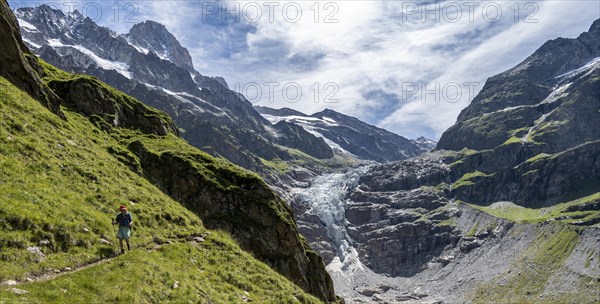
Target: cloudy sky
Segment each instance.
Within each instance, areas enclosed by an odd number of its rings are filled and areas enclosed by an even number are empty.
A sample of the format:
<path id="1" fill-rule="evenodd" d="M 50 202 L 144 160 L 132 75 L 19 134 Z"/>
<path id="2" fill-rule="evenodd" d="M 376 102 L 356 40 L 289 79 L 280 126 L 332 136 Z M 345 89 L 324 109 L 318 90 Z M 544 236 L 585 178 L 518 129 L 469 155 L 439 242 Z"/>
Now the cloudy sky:
<path id="1" fill-rule="evenodd" d="M 126 32 L 133 23 L 149 19 L 163 23 L 191 53 L 197 70 L 204 75 L 225 77 L 231 87 L 245 94 L 252 103 L 276 108 L 290 107 L 310 114 L 328 107 L 411 138 L 422 136 L 438 139 L 442 132 L 454 123 L 458 114 L 482 87 L 486 79 L 521 62 L 547 40 L 559 37 L 574 37 L 587 30 L 594 20 L 600 18 L 600 1 L 562 1 L 476 1 L 460 2 L 452 1 L 422 2 L 396 1 L 165 1 L 119 2 L 119 6 L 105 2 L 72 2 L 81 9 L 88 3 L 101 3 L 86 6 L 87 13 L 94 20 L 96 10 L 100 9 L 99 23 L 121 33 Z M 60 6 L 65 10 L 65 3 L 59 2 Z"/>

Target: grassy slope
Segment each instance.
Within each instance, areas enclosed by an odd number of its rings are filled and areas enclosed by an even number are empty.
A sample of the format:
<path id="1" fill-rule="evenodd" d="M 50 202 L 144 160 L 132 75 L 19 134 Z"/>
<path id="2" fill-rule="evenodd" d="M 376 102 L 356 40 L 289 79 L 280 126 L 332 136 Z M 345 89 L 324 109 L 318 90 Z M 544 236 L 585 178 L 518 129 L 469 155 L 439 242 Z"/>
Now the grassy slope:
<path id="1" fill-rule="evenodd" d="M 600 217 L 600 212 L 593 210 L 578 211 L 576 207 L 600 201 L 600 192 L 578 199 L 543 208 L 527 208 L 512 204 L 484 206 L 469 204 L 472 208 L 480 210 L 497 217 L 510 220 L 519 223 L 541 223 L 545 221 L 552 220 L 568 224 L 579 221 L 588 221 Z M 599 223 L 594 226 L 600 226 Z"/>
<path id="2" fill-rule="evenodd" d="M 553 290 L 551 281 L 557 274 L 564 273 L 565 263 L 578 243 L 580 231 L 575 228 L 562 225 L 550 225 L 538 230 L 535 240 L 514 258 L 511 270 L 508 274 L 495 277 L 487 283 L 481 284 L 470 294 L 469 302 L 476 303 L 595 303 L 599 300 L 597 291 L 600 286 L 598 278 L 582 275 L 576 278 L 569 292 Z M 591 254 L 586 261 L 588 268 Z M 595 261 L 599 258 L 596 252 Z"/>
<path id="3" fill-rule="evenodd" d="M 143 248 L 152 246 L 154 241 L 179 240 L 205 232 L 200 219 L 117 160 L 108 150 L 126 151 L 122 135 L 117 132 L 108 133 L 101 131 L 80 114 L 63 109 L 68 119 L 62 120 L 4 79 L 0 78 L 0 280 L 12 279 L 20 280 L 53 270 L 82 265 L 113 254 L 115 239 L 110 221 L 118 204 L 125 203 L 129 206 L 137 223 L 134 232 L 134 252 L 108 263 L 50 281 L 23 285 L 18 288 L 32 291 L 29 295 L 17 296 L 7 292 L 4 286 L 0 298 L 26 297 L 31 300 L 66 302 L 95 295 L 95 299 L 113 300 L 116 296 L 115 286 L 124 280 L 115 263 L 120 263 L 137 271 L 123 286 L 123 292 L 133 294 L 137 302 L 155 302 L 171 298 L 166 290 L 172 283 L 168 278 L 182 282 L 183 287 L 172 294 L 173 300 L 187 298 L 186 294 L 219 302 L 232 302 L 224 296 L 244 294 L 245 289 L 258 299 L 262 296 L 265 302 L 296 301 L 294 296 L 309 301 L 316 301 L 274 271 L 241 251 L 233 242 L 229 236 L 218 234 L 200 248 L 193 248 L 188 245 L 168 245 L 155 252 L 146 254 Z M 185 264 L 189 259 L 188 254 L 197 257 L 198 264 L 206 266 L 206 277 L 203 281 L 201 268 L 168 266 L 174 261 Z M 126 131 L 128 135 L 139 139 L 157 142 L 156 136 Z M 31 246 L 39 246 L 44 254 L 44 259 L 26 250 Z M 211 167 L 228 166 L 212 159 Z M 168 136 L 171 143 L 184 142 L 172 136 Z M 281 290 L 282 294 L 269 293 L 265 290 Z M 108 245 L 99 241 L 103 238 L 113 243 Z M 115 273 L 104 273 L 105 269 L 115 269 Z M 38 245 L 40 241 L 47 241 L 48 245 Z M 57 288 L 69 291 L 56 293 Z"/>

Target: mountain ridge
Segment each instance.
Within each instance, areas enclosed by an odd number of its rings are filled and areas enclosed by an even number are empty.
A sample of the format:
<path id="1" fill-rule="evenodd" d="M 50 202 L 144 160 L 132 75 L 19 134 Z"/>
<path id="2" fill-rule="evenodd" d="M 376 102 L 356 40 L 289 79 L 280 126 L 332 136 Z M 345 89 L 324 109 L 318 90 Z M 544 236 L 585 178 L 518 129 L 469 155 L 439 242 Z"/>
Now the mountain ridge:
<path id="1" fill-rule="evenodd" d="M 277 109 L 261 106 L 255 106 L 256 110 L 273 123 L 284 121 L 290 122 L 303 127 L 317 136 L 326 140 L 332 149 L 337 150 L 343 153 L 350 154 L 362 159 L 380 162 L 399 160 L 418 155 L 431 149 L 431 145 L 427 146 L 415 141 L 409 140 L 401 136 L 378 127 L 370 125 L 354 117 L 340 113 L 331 109 L 327 109 L 308 115 L 296 110 L 287 108 Z"/>

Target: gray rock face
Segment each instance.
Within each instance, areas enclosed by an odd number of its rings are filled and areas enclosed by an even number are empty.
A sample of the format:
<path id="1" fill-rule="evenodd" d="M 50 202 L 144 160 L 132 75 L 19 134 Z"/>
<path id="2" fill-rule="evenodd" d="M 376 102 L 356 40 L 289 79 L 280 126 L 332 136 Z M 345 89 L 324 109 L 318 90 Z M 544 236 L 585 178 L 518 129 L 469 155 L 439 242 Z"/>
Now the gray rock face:
<path id="1" fill-rule="evenodd" d="M 440 164 L 441 154 L 437 153 L 397 163 L 392 166 L 381 165 L 374 168 L 361 177 L 358 187 L 351 192 L 346 207 L 346 218 L 349 223 L 349 235 L 355 240 L 360 259 L 363 263 L 376 272 L 396 276 L 412 276 L 419 272 L 425 264 L 438 256 L 445 246 L 457 244 L 459 237 L 453 226 L 441 224 L 460 213 L 454 204 L 448 199 L 443 190 L 426 185 L 437 185 L 443 182 L 448 170 L 444 165 Z"/>
<path id="2" fill-rule="evenodd" d="M 65 105 L 91 118 L 98 125 L 102 128 L 123 127 L 128 128 L 137 129 L 145 133 L 163 136 L 170 133 L 177 134 L 177 129 L 170 119 L 164 114 L 149 108 L 125 95 L 120 95 L 112 93 L 109 89 L 101 85 L 97 80 L 84 78 L 80 78 L 72 81 L 52 81 L 47 84 L 63 100 Z"/>
<path id="3" fill-rule="evenodd" d="M 147 50 L 159 56 L 167 59 L 176 65 L 185 69 L 190 72 L 194 72 L 193 62 L 188 50 L 182 47 L 178 40 L 167 30 L 165 26 L 157 22 L 151 21 L 146 21 L 137 24 L 132 27 L 127 35 L 125 35 L 126 39 L 135 46 L 142 48 L 144 52 Z"/>

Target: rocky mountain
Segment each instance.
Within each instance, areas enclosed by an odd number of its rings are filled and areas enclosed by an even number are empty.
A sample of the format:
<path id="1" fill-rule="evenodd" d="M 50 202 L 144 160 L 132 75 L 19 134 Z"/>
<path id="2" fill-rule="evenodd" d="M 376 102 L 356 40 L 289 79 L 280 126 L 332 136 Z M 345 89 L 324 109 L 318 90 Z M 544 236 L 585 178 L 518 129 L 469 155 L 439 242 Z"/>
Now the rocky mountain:
<path id="1" fill-rule="evenodd" d="M 0 67 L 0 149 L 1 153 L 0 188 L 0 282 L 0 298 L 9 302 L 140 302 L 181 301 L 211 302 L 226 299 L 235 302 L 332 302 L 337 300 L 329 277 L 320 258 L 299 234 L 290 209 L 257 175 L 196 149 L 178 137 L 178 130 L 170 117 L 109 86 L 93 77 L 64 72 L 39 59 L 30 52 L 21 39 L 17 21 L 5 1 L 0 1 Z M 109 222 L 119 204 L 126 204 L 135 217 L 133 248 L 126 255 L 115 256 L 115 234 Z M 75 18 L 84 28 L 87 21 Z M 49 26 L 52 30 L 61 31 L 61 26 Z M 118 274 L 127 273 L 127 283 Z M 57 12 L 41 9 L 45 15 Z M 72 47 L 85 54 L 84 48 Z M 119 295 L 113 290 L 118 285 Z"/>
<path id="2" fill-rule="evenodd" d="M 546 43 L 522 63 L 506 72 L 490 78 L 480 93 L 460 115 L 456 124 L 443 133 L 435 151 L 407 160 L 354 169 L 344 174 L 330 174 L 313 181 L 310 187 L 294 189 L 295 201 L 293 206 L 301 231 L 323 257 L 337 289 L 350 301 L 408 303 L 430 302 L 443 303 L 560 303 L 564 302 L 595 303 L 600 301 L 600 136 L 600 48 L 600 19 L 575 40 L 560 38 Z"/>
<path id="3" fill-rule="evenodd" d="M 145 54 L 152 52 L 162 59 L 170 61 L 179 67 L 184 68 L 193 74 L 195 71 L 190 54 L 188 50 L 182 47 L 178 40 L 168 31 L 164 25 L 153 21 L 146 21 L 134 25 L 124 37 L 129 43 Z"/>
<path id="4" fill-rule="evenodd" d="M 402 160 L 419 155 L 434 148 L 435 142 L 423 138 L 413 141 L 380 128 L 365 123 L 356 118 L 328 109 L 311 115 L 307 115 L 295 110 L 287 108 L 275 109 L 259 106 L 254 108 L 272 123 L 279 123 L 283 121 L 295 124 L 302 127 L 319 138 L 323 138 L 332 149 L 340 153 L 352 155 L 358 158 L 381 162 Z"/>
<path id="5" fill-rule="evenodd" d="M 175 121 L 183 138 L 193 145 L 214 156 L 223 157 L 236 164 L 259 173 L 272 185 L 280 189 L 303 182 L 316 175 L 366 161 L 380 161 L 404 159 L 424 152 L 429 146 L 407 140 L 390 132 L 370 126 L 354 118 L 334 112 L 330 113 L 346 125 L 338 127 L 330 126 L 320 134 L 314 127 L 286 122 L 271 122 L 258 113 L 242 95 L 229 89 L 223 78 L 205 76 L 195 71 L 189 53 L 165 27 L 157 22 L 147 21 L 134 25 L 128 33 L 119 35 L 107 28 L 99 26 L 76 11 L 70 14 L 42 5 L 34 8 L 20 8 L 15 13 L 21 26 L 21 32 L 24 41 L 34 53 L 53 65 L 70 72 L 91 75 L 151 106 L 167 112 Z"/>
<path id="6" fill-rule="evenodd" d="M 479 182 L 452 190 L 462 199 L 487 204 L 502 200 L 511 201 L 524 206 L 547 206 L 562 201 L 573 192 L 581 195 L 594 193 L 600 183 L 598 148 L 600 137 L 600 81 L 600 43 L 597 38 L 600 34 L 600 21 L 596 21 L 587 32 L 574 39 L 558 39 L 547 42 L 531 56 L 511 70 L 489 79 L 481 92 L 461 114 L 456 124 L 443 134 L 437 148 L 453 150 L 470 149 L 470 153 L 455 164 L 452 171 L 458 174 L 480 171 Z"/>
<path id="7" fill-rule="evenodd" d="M 92 75 L 156 108 L 163 110 L 173 117 L 182 132 L 183 137 L 192 144 L 216 156 L 222 156 L 239 165 L 264 173 L 265 169 L 264 162 L 276 159 L 290 160 L 295 157 L 279 146 L 275 131 L 271 124 L 255 111 L 250 103 L 239 94 L 230 90 L 222 78 L 206 77 L 195 71 L 188 51 L 159 23 L 148 21 L 135 25 L 127 34 L 117 35 L 109 29 L 99 26 L 76 11 L 70 14 L 42 5 L 35 8 L 22 8 L 16 11 L 24 41 L 35 53 L 48 62 L 67 71 Z M 289 128 L 280 128 L 278 132 L 287 138 L 286 142 L 299 142 L 292 137 L 300 135 Z M 310 134 L 302 133 L 304 142 L 319 142 Z M 305 153 L 311 154 L 314 148 L 307 146 Z M 302 151 L 305 146 L 294 146 Z"/>

